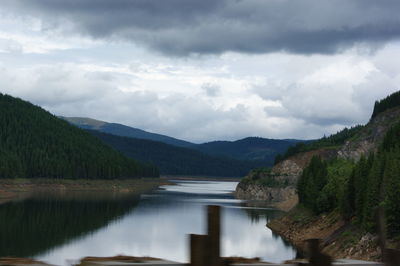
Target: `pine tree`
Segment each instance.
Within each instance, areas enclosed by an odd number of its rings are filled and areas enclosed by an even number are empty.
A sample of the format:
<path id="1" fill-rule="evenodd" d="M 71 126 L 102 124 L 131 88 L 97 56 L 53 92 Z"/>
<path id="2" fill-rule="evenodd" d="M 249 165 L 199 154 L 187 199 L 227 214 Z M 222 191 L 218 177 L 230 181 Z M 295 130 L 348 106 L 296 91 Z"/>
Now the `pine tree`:
<path id="1" fill-rule="evenodd" d="M 395 152 L 390 153 L 388 161 L 386 167 L 384 176 L 385 188 L 385 202 L 386 218 L 388 230 L 388 235 L 391 237 L 400 236 L 400 206 L 399 202 L 400 184 L 400 161 L 399 157 L 400 155 L 400 151 L 398 148 Z"/>

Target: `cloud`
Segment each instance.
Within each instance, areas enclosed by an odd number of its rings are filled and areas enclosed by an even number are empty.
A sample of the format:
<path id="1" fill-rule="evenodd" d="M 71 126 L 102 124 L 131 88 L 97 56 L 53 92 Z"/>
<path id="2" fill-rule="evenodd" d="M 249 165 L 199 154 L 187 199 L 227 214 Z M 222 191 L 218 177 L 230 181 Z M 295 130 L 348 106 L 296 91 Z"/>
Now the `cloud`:
<path id="1" fill-rule="evenodd" d="M 390 45 L 372 55 L 355 55 L 350 52 L 342 55 L 304 56 L 283 54 L 278 57 L 274 54 L 254 56 L 239 54 L 226 55 L 217 60 L 213 58 L 201 61 L 165 59 L 161 62 L 159 57 L 147 57 L 134 63 L 90 64 L 86 62 L 68 63 L 41 63 L 33 62 L 11 66 L 5 63 L 0 63 L 0 85 L 1 91 L 30 101 L 41 106 L 55 114 L 67 116 L 84 116 L 106 121 L 119 123 L 196 142 L 203 142 L 213 140 L 234 140 L 249 136 L 258 136 L 272 138 L 301 138 L 312 139 L 333 133 L 344 127 L 367 122 L 371 114 L 374 101 L 384 97 L 397 89 L 400 82 L 400 75 L 393 70 L 400 66 L 397 60 L 384 60 L 389 55 L 398 54 L 399 45 Z M 27 56 L 20 54 L 20 61 Z"/>
<path id="2" fill-rule="evenodd" d="M 399 0 L 339 0 L 335 1 L 323 0 L 299 0 L 295 1 L 275 0 L 264 1 L 254 0 L 239 1 L 219 0 L 192 1 L 182 0 L 159 1 L 155 0 L 108 0 L 84 1 L 76 0 L 62 1 L 40 0 L 2 0 L 2 8 L 6 13 L 39 18 L 42 31 L 63 34 L 79 34 L 95 39 L 125 41 L 136 43 L 168 55 L 177 56 L 184 56 L 196 54 L 218 54 L 231 51 L 243 53 L 270 53 L 280 51 L 303 54 L 333 54 L 355 46 L 360 45 L 372 50 L 400 37 L 400 18 L 398 14 L 400 4 Z"/>
<path id="3" fill-rule="evenodd" d="M 208 83 L 204 83 L 201 87 L 201 89 L 205 91 L 206 95 L 210 97 L 214 97 L 218 95 L 220 93 L 221 89 L 217 84 Z"/>

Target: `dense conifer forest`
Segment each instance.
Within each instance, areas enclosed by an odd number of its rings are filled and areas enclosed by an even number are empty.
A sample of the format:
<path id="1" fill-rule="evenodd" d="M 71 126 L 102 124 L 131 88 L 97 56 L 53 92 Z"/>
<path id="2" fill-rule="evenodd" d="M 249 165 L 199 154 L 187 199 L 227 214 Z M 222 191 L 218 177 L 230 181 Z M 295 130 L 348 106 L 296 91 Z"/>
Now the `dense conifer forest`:
<path id="1" fill-rule="evenodd" d="M 98 178 L 108 179 L 113 178 L 124 178 L 158 176 L 158 170 L 152 165 L 141 164 L 121 154 L 83 130 L 79 129 L 60 119 L 39 107 L 17 98 L 6 95 L 0 94 L 0 178 L 87 178 L 91 179 Z"/>
<path id="2" fill-rule="evenodd" d="M 194 150 L 210 155 L 212 157 L 223 157 L 243 161 L 263 161 L 264 165 L 273 166 L 276 154 L 285 153 L 288 148 L 300 142 L 308 143 L 308 140 L 284 139 L 272 139 L 257 137 L 249 137 L 234 141 L 214 141 L 198 144 L 192 143 L 160 134 L 151 133 L 140 129 L 116 123 L 110 123 L 89 118 L 77 117 L 59 117 L 81 128 L 89 130 L 93 130 L 117 136 L 148 140 L 165 143 L 171 145 Z"/>
<path id="3" fill-rule="evenodd" d="M 243 139 L 235 141 L 216 141 L 195 145 L 189 148 L 192 148 L 207 154 L 240 160 L 265 161 L 267 166 L 273 166 L 276 155 L 287 152 L 288 148 L 300 143 L 307 143 L 307 140 L 283 139 L 269 139 L 257 137 L 248 137 Z"/>
<path id="4" fill-rule="evenodd" d="M 359 225 L 366 231 L 377 232 L 377 222 L 376 218 L 379 207 L 382 206 L 385 212 L 388 236 L 393 238 L 400 236 L 400 206 L 398 196 L 400 192 L 400 123 L 392 127 L 388 132 L 377 153 L 362 158 L 356 163 L 351 161 L 337 160 L 327 162 L 322 160 L 318 157 L 314 157 L 309 165 L 304 171 L 298 182 L 298 193 L 300 203 L 309 208 L 318 214 L 336 209 L 340 210 L 345 218 Z"/>
<path id="5" fill-rule="evenodd" d="M 238 160 L 209 155 L 192 149 L 171 145 L 155 141 L 133 138 L 117 136 L 93 130 L 89 130 L 90 133 L 99 138 L 107 144 L 119 151 L 123 153 L 127 156 L 143 162 L 148 162 L 155 165 L 159 168 L 161 174 L 170 175 L 216 176 L 237 177 L 246 175 L 253 168 L 269 165 L 266 161 L 252 161 Z"/>
<path id="6" fill-rule="evenodd" d="M 333 147 L 337 147 L 344 144 L 346 140 L 349 140 L 362 130 L 365 127 L 361 125 L 359 125 L 349 128 L 345 128 L 335 134 L 331 135 L 327 137 L 325 136 L 322 138 L 314 141 L 302 142 L 296 144 L 296 145 L 289 147 L 287 151 L 283 154 L 280 154 L 275 157 L 275 164 L 276 164 L 296 154 L 309 151 L 314 150 L 321 148 Z"/>
<path id="7" fill-rule="evenodd" d="M 371 118 L 372 119 L 375 117 L 379 114 L 389 109 L 400 106 L 400 91 L 394 93 L 379 101 L 376 101 L 375 103 L 373 112 Z"/>

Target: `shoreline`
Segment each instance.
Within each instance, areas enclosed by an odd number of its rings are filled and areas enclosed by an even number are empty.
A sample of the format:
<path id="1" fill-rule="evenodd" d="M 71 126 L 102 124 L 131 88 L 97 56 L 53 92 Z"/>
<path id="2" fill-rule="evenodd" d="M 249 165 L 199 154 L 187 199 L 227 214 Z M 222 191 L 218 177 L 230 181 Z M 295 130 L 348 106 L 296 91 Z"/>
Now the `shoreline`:
<path id="1" fill-rule="evenodd" d="M 288 212 L 283 216 L 273 220 L 266 225 L 270 229 L 284 239 L 292 244 L 301 254 L 305 254 L 306 249 L 305 240 L 312 239 L 320 239 L 321 243 L 321 251 L 335 259 L 351 259 L 371 261 L 381 261 L 381 253 L 378 244 L 378 240 L 377 236 L 368 233 L 364 233 L 359 230 L 353 225 L 344 222 L 338 212 L 333 212 L 318 216 L 314 215 L 309 211 L 297 206 L 292 211 Z"/>
<path id="2" fill-rule="evenodd" d="M 244 178 L 240 177 L 224 177 L 206 176 L 161 176 L 160 179 L 169 180 L 178 180 L 197 181 L 226 181 L 239 182 Z"/>
<path id="3" fill-rule="evenodd" d="M 154 190 L 162 185 L 171 184 L 169 180 L 158 178 L 123 179 L 54 179 L 40 178 L 38 179 L 0 179 L 0 205 L 8 202 L 26 199 L 33 195 L 45 193 L 52 194 L 50 193 L 60 194 L 89 192 L 104 193 L 139 194 L 145 193 Z"/>

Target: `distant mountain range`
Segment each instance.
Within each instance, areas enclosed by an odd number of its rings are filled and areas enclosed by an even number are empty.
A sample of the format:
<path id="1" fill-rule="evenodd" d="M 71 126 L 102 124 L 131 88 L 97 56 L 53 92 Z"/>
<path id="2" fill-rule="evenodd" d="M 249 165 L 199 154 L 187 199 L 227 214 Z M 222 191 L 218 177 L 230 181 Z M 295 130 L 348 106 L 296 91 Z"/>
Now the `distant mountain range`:
<path id="1" fill-rule="evenodd" d="M 288 148 L 298 143 L 308 141 L 294 140 L 285 140 L 269 139 L 257 137 L 249 137 L 235 141 L 215 141 L 197 145 L 190 147 L 192 148 L 205 153 L 212 155 L 233 158 L 240 160 L 255 160 L 267 162 L 267 165 L 272 165 L 276 156 L 286 152 Z"/>
<path id="2" fill-rule="evenodd" d="M 153 133 L 148 132 L 140 129 L 127 126 L 122 124 L 114 123 L 110 123 L 89 118 L 77 117 L 59 117 L 81 128 L 86 129 L 95 130 L 106 133 L 119 136 L 129 137 L 157 141 L 177 146 L 184 147 L 189 147 L 195 144 L 181 140 L 171 137 L 159 134 Z"/>
<path id="3" fill-rule="evenodd" d="M 209 155 L 239 160 L 254 161 L 262 161 L 267 166 L 273 165 L 275 157 L 286 152 L 288 148 L 300 142 L 308 142 L 308 141 L 292 139 L 269 139 L 257 137 L 250 137 L 235 141 L 216 141 L 200 144 L 196 144 L 168 136 L 149 132 L 139 129 L 116 123 L 110 123 L 89 118 L 75 117 L 60 117 L 72 124 L 84 129 L 95 130 L 101 132 L 119 136 L 156 141 L 180 147 L 189 148 Z"/>
<path id="4" fill-rule="evenodd" d="M 105 133 L 94 130 L 87 130 L 88 132 L 102 140 L 106 144 L 121 152 L 127 156 L 146 163 L 156 165 L 162 175 L 175 175 L 198 176 L 203 176 L 240 177 L 245 176 L 251 169 L 268 166 L 267 161 L 255 160 L 239 160 L 231 158 L 212 155 L 201 152 L 190 148 L 180 147 L 156 141 L 127 137 L 123 137 Z"/>

